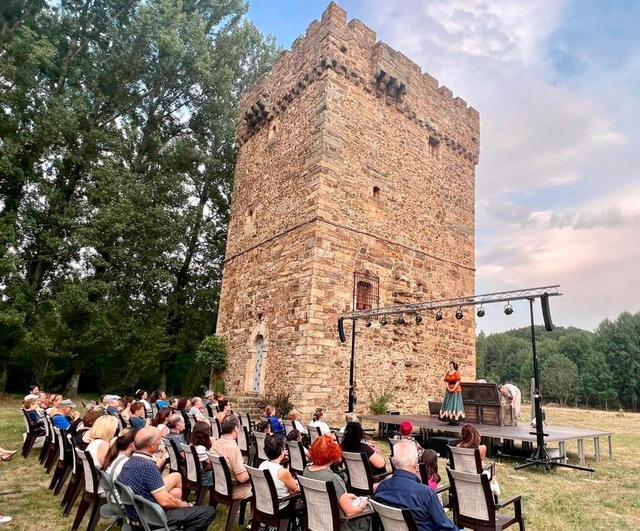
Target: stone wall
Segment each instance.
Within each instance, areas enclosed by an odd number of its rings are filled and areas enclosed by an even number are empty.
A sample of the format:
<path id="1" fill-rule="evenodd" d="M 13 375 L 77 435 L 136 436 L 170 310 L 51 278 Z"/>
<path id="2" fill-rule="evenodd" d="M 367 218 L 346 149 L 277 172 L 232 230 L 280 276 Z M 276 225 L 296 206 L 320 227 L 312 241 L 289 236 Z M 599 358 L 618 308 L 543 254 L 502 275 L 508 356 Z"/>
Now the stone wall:
<path id="1" fill-rule="evenodd" d="M 252 345 L 257 332 L 267 338 L 267 360 L 261 392 L 289 389 L 296 405 L 308 414 L 318 405 L 326 407 L 332 420 L 341 417 L 347 402 L 350 345 L 339 343 L 335 327 L 339 314 L 352 309 L 353 270 L 368 269 L 380 276 L 380 306 L 461 296 L 474 293 L 474 170 L 478 158 L 479 118 L 476 112 L 403 55 L 376 41 L 375 33 L 356 19 L 347 23 L 346 12 L 333 3 L 274 65 L 272 70 L 243 96 L 237 132 L 239 151 L 217 332 L 227 338 L 232 358 L 226 377 L 231 393 L 247 391 L 246 379 L 254 364 Z M 407 317 L 407 324 L 365 327 L 361 321 L 357 342 L 357 376 L 358 410 L 365 413 L 371 397 L 389 390 L 395 406 L 406 412 L 426 411 L 426 401 L 442 393 L 442 375 L 450 358 L 460 361 L 464 378 L 475 378 L 475 331 L 473 314 L 460 321 L 447 314 L 439 324 L 428 315 L 420 326 Z"/>

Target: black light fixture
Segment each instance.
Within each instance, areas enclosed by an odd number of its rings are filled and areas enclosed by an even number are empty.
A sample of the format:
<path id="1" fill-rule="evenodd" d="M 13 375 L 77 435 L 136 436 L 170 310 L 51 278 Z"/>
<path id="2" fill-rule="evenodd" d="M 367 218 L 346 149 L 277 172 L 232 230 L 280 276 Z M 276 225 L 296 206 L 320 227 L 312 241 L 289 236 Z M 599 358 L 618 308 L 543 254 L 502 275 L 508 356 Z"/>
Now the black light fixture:
<path id="1" fill-rule="evenodd" d="M 404 316 L 405 315 L 401 314 L 400 315 L 396 321 L 395 325 L 396 324 L 400 325 L 405 324 L 405 321 Z"/>
<path id="2" fill-rule="evenodd" d="M 365 326 L 368 328 L 369 328 L 373 325 L 372 324 L 371 320 L 367 319 Z"/>
<path id="3" fill-rule="evenodd" d="M 455 314 L 456 319 L 460 320 L 463 319 L 464 315 L 461 307 L 459 306 L 456 311 Z"/>
<path id="4" fill-rule="evenodd" d="M 420 314 L 421 313 L 416 313 L 415 316 L 415 320 L 416 324 L 420 324 L 422 321 L 423 320 Z"/>
<path id="5" fill-rule="evenodd" d="M 485 311 L 483 307 L 484 306 L 480 306 L 477 312 L 477 317 L 479 317 L 480 318 L 485 316 Z"/>
<path id="6" fill-rule="evenodd" d="M 512 307 L 510 302 L 509 301 L 505 307 L 504 312 L 506 315 L 510 315 L 513 314 L 514 311 Z"/>
<path id="7" fill-rule="evenodd" d="M 441 310 L 437 310 L 436 314 L 435 312 L 435 317 L 436 321 L 441 321 L 443 319 L 443 315 Z"/>
<path id="8" fill-rule="evenodd" d="M 384 327 L 385 325 L 386 327 L 387 321 L 386 316 L 382 316 L 382 318 L 380 320 L 380 325 Z"/>

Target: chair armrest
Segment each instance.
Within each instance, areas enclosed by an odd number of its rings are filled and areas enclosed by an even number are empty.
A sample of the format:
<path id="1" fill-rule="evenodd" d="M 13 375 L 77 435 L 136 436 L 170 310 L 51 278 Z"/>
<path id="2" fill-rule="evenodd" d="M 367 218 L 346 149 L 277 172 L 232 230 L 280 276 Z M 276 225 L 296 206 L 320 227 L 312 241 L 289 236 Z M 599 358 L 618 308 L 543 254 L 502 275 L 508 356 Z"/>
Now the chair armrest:
<path id="1" fill-rule="evenodd" d="M 490 479 L 494 479 L 493 478 L 495 475 L 495 464 L 496 463 L 492 462 L 487 465 L 483 467 L 483 472 L 486 471 L 490 471 Z"/>
<path id="2" fill-rule="evenodd" d="M 363 511 L 362 513 L 351 517 L 341 516 L 340 519 L 341 522 L 349 522 L 368 517 L 372 516 L 377 513 L 369 506 L 367 506 Z"/>
<path id="3" fill-rule="evenodd" d="M 393 472 L 385 472 L 385 473 L 373 476 L 373 481 L 377 483 L 389 476 L 393 474 Z"/>
<path id="4" fill-rule="evenodd" d="M 521 500 L 521 496 L 519 494 L 518 496 L 514 496 L 504 501 L 500 502 L 496 502 L 495 505 L 496 509 L 501 509 L 508 505 L 509 505 L 515 502 L 518 506 L 519 505 Z"/>
<path id="5" fill-rule="evenodd" d="M 279 498 L 279 502 L 283 502 L 293 500 L 295 500 L 302 497 L 301 491 L 296 493 L 292 494 L 282 498 Z"/>
<path id="6" fill-rule="evenodd" d="M 440 486 L 434 491 L 438 494 L 448 491 L 450 487 L 448 484 Z"/>

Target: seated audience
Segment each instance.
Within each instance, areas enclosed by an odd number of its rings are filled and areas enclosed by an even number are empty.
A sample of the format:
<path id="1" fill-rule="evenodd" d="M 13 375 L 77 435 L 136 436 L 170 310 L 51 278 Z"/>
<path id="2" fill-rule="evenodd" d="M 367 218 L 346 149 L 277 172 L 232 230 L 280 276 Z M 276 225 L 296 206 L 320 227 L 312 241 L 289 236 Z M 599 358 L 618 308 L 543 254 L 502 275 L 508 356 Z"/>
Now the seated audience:
<path id="1" fill-rule="evenodd" d="M 87 447 L 91 440 L 89 434 L 89 432 L 97 419 L 105 415 L 107 413 L 101 408 L 96 407 L 87 411 L 87 412 L 82 419 L 82 425 L 78 427 L 74 436 L 76 447 L 84 451 Z"/>
<path id="2" fill-rule="evenodd" d="M 169 407 L 159 408 L 156 415 L 150 424 L 160 429 L 162 437 L 166 437 L 169 432 L 169 429 L 166 424 L 167 419 L 171 416 L 172 412 Z"/>
<path id="3" fill-rule="evenodd" d="M 215 397 L 215 393 L 211 390 L 207 390 L 204 395 L 204 401 L 205 407 L 208 405 L 217 405 L 217 397 Z"/>
<path id="4" fill-rule="evenodd" d="M 178 408 L 178 403 L 179 399 L 176 397 L 172 397 L 169 401 L 169 406 L 172 410 L 174 413 Z"/>
<path id="5" fill-rule="evenodd" d="M 313 416 L 312 422 L 309 423 L 309 427 L 319 428 L 322 436 L 331 434 L 331 431 L 327 423 L 322 420 L 324 416 L 323 408 L 317 408 Z"/>
<path id="6" fill-rule="evenodd" d="M 249 475 L 244 464 L 241 452 L 237 443 L 237 439 L 240 428 L 240 422 L 236 415 L 228 415 L 221 424 L 221 435 L 220 439 L 214 441 L 211 450 L 214 455 L 225 457 L 230 470 L 232 479 L 234 483 L 232 493 L 233 499 L 244 499 L 250 497 L 252 492 Z"/>
<path id="7" fill-rule="evenodd" d="M 331 436 L 321 436 L 315 440 L 310 449 L 310 456 L 312 463 L 303 472 L 304 477 L 321 481 L 331 481 L 335 488 L 341 512 L 348 517 L 356 516 L 362 513 L 367 506 L 366 497 L 358 498 L 359 504 L 353 505 L 357 498 L 354 494 L 348 493 L 343 479 L 337 474 L 331 470 L 331 466 L 340 462 L 342 458 L 342 452 L 336 440 Z M 363 519 L 342 524 L 340 530 L 360 530 L 369 528 L 369 520 Z"/>
<path id="8" fill-rule="evenodd" d="M 68 430 L 74 421 L 79 418 L 79 413 L 73 410 L 77 407 L 75 403 L 68 399 L 60 401 L 59 407 L 55 411 L 51 418 L 53 425 L 58 428 Z"/>
<path id="9" fill-rule="evenodd" d="M 118 430 L 119 424 L 116 417 L 109 415 L 103 415 L 96 420 L 85 437 L 90 440 L 85 450 L 92 456 L 95 468 L 103 468 L 103 463 L 111 442 Z"/>
<path id="10" fill-rule="evenodd" d="M 282 437 L 271 435 L 266 437 L 264 446 L 268 461 L 263 461 L 259 466 L 259 470 L 269 470 L 274 481 L 278 497 L 280 500 L 299 491 L 299 487 L 298 482 L 294 479 L 289 470 L 283 467 L 281 463 L 287 459 L 287 455 L 285 441 Z M 288 500 L 280 504 L 280 510 L 288 505 Z"/>
<path id="11" fill-rule="evenodd" d="M 148 401 L 148 393 L 142 389 L 138 389 L 134 394 L 136 401 L 141 402 L 144 407 L 145 413 L 144 418 L 151 418 L 152 414 L 151 404 Z"/>
<path id="12" fill-rule="evenodd" d="M 276 411 L 274 406 L 267 405 L 264 411 L 264 415 L 271 425 L 271 432 L 275 435 L 279 436 L 284 437 L 285 433 L 285 429 L 283 424 L 281 420 L 276 416 Z"/>
<path id="13" fill-rule="evenodd" d="M 45 435 L 45 419 L 39 415 L 36 409 L 38 400 L 37 395 L 27 395 L 24 400 L 23 407 L 27 417 L 30 432 L 39 437 Z"/>
<path id="14" fill-rule="evenodd" d="M 208 414 L 201 397 L 194 397 L 191 401 L 192 406 L 188 413 L 198 422 L 208 422 Z"/>
<path id="15" fill-rule="evenodd" d="M 110 475 L 113 480 L 118 479 L 120 473 L 124 464 L 128 461 L 134 450 L 134 440 L 137 430 L 134 428 L 126 428 L 118 433 L 115 443 L 110 446 L 103 462 L 102 468 Z"/>
<path id="16" fill-rule="evenodd" d="M 347 412 L 345 416 L 345 424 L 344 426 L 340 428 L 339 433 L 344 433 L 346 426 L 349 422 L 359 422 L 359 420 L 357 416 L 354 412 Z"/>
<path id="17" fill-rule="evenodd" d="M 260 420 L 256 425 L 255 430 L 259 432 L 268 434 L 272 434 L 271 427 L 271 423 L 267 420 Z"/>
<path id="18" fill-rule="evenodd" d="M 177 410 L 182 413 L 189 414 L 189 412 L 191 408 L 191 400 L 188 398 L 183 397 L 178 400 Z"/>
<path id="19" fill-rule="evenodd" d="M 40 392 L 39 386 L 35 385 L 32 385 L 28 387 L 29 391 L 28 394 L 33 394 L 38 395 Z"/>
<path id="20" fill-rule="evenodd" d="M 121 405 L 121 398 L 116 395 L 105 395 L 103 402 L 105 405 L 107 414 L 117 417 L 120 413 Z"/>
<path id="21" fill-rule="evenodd" d="M 121 416 L 125 422 L 129 422 L 131 415 L 130 407 L 134 400 L 132 397 L 123 397 L 121 400 L 121 405 L 122 409 L 120 413 Z"/>
<path id="22" fill-rule="evenodd" d="M 194 507 L 181 499 L 182 493 L 182 483 L 180 473 L 176 472 L 168 474 L 163 477 L 152 457 L 159 450 L 161 443 L 161 436 L 157 427 L 149 426 L 138 431 L 134 439 L 135 451 L 122 468 L 119 479 L 122 483 L 132 488 L 134 493 L 152 502 L 158 503 L 165 511 L 170 528 L 179 527 L 194 531 L 205 531 L 215 519 L 216 509 L 210 506 L 200 506 Z M 132 507 L 127 507 L 128 515 L 137 521 L 137 515 Z"/>
<path id="23" fill-rule="evenodd" d="M 292 441 L 301 442 L 303 443 L 303 447 L 307 460 L 309 457 L 309 451 L 304 442 L 304 439 L 302 433 L 296 429 L 293 429 L 287 436 L 286 434 L 286 440 L 288 441 Z"/>
<path id="24" fill-rule="evenodd" d="M 202 468 L 201 479 L 201 485 L 204 486 L 209 487 L 213 485 L 213 480 L 212 467 L 207 452 L 211 450 L 212 442 L 211 431 L 210 424 L 203 422 L 196 422 L 191 434 L 190 445 L 195 447 Z"/>
<path id="25" fill-rule="evenodd" d="M 176 443 L 178 449 L 180 449 L 180 444 L 186 444 L 186 441 L 183 435 L 185 428 L 185 422 L 183 416 L 175 413 L 166 419 L 166 425 L 169 430 L 169 432 L 166 437 L 172 440 Z"/>
<path id="26" fill-rule="evenodd" d="M 231 408 L 229 402 L 225 399 L 218 402 L 218 412 L 215 417 L 220 424 L 224 419 L 224 418 L 230 414 Z"/>
<path id="27" fill-rule="evenodd" d="M 438 488 L 441 478 L 438 471 L 438 461 L 439 457 L 437 452 L 432 449 L 428 449 L 423 451 L 423 460 L 427 472 L 428 484 L 434 491 Z"/>
<path id="28" fill-rule="evenodd" d="M 52 394 L 48 396 L 47 407 L 43 407 L 44 411 L 50 416 L 54 414 L 56 409 L 60 404 L 63 399 L 63 396 L 59 394 Z"/>
<path id="29" fill-rule="evenodd" d="M 291 421 L 294 428 L 304 435 L 309 435 L 307 430 L 301 421 L 301 416 L 298 410 L 294 409 L 290 411 L 287 419 Z"/>
<path id="30" fill-rule="evenodd" d="M 402 440 L 404 439 L 409 440 L 415 443 L 418 450 L 419 460 L 422 464 L 422 457 L 424 453 L 424 449 L 412 436 L 413 427 L 412 423 L 408 421 L 405 421 L 400 424 L 399 429 L 399 434 L 395 435 L 394 438 L 396 440 Z"/>
<path id="31" fill-rule="evenodd" d="M 130 412 L 131 414 L 129 420 L 130 425 L 136 429 L 140 429 L 146 426 L 146 412 L 145 407 L 143 403 L 138 401 L 139 402 L 133 402 L 130 407 Z"/>
<path id="32" fill-rule="evenodd" d="M 365 453 L 371 466 L 371 471 L 374 476 L 386 473 L 386 464 L 383 456 L 378 449 L 364 441 L 364 432 L 359 422 L 349 422 L 345 428 L 344 435 L 341 445 L 342 451 L 348 452 Z"/>
<path id="33" fill-rule="evenodd" d="M 392 476 L 379 484 L 374 495 L 374 500 L 387 505 L 409 509 L 413 515 L 419 531 L 457 531 L 455 524 L 448 519 L 436 494 L 430 487 L 421 483 L 418 474 L 418 454 L 416 446 L 413 442 L 403 440 L 395 444 L 393 458 L 396 468 Z"/>
<path id="34" fill-rule="evenodd" d="M 478 448 L 479 450 L 481 459 L 485 459 L 487 454 L 487 449 L 486 445 L 480 444 L 481 440 L 481 436 L 475 427 L 471 424 L 464 424 L 461 430 L 461 441 L 457 445 L 457 447 L 464 448 Z"/>
<path id="35" fill-rule="evenodd" d="M 155 397 L 156 398 L 151 401 L 155 402 L 156 406 L 158 409 L 165 408 L 169 407 L 169 402 L 167 401 L 166 392 L 164 391 L 157 391 L 155 392 L 154 393 Z"/>

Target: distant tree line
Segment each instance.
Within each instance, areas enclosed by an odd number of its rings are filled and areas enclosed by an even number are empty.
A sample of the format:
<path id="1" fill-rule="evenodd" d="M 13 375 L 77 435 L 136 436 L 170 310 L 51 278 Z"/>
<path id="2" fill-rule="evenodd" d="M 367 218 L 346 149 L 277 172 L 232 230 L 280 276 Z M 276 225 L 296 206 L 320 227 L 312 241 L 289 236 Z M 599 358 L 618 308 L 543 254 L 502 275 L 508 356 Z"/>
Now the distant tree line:
<path id="1" fill-rule="evenodd" d="M 11 0 L 0 5 L 0 390 L 24 391 L 29 383 L 74 394 L 79 390 L 129 392 L 137 386 L 167 386 L 169 391 L 186 393 L 208 381 L 208 370 L 193 356 L 204 338 L 214 334 L 235 156 L 234 136 L 238 96 L 267 69 L 279 51 L 272 38 L 265 38 L 244 16 L 247 6 L 243 0 Z"/>
<path id="2" fill-rule="evenodd" d="M 545 401 L 553 401 L 564 404 L 603 408 L 620 407 L 637 411 L 640 403 L 640 312 L 633 314 L 625 312 L 613 321 L 607 319 L 601 322 L 594 332 L 573 328 L 557 328 L 551 332 L 546 332 L 543 327 L 536 327 L 537 348 L 540 361 L 542 394 Z M 510 382 L 520 386 L 525 399 L 529 398 L 531 378 L 533 374 L 533 367 L 529 327 L 487 335 L 481 332 L 477 338 L 477 376 L 491 382 L 502 383 Z"/>

